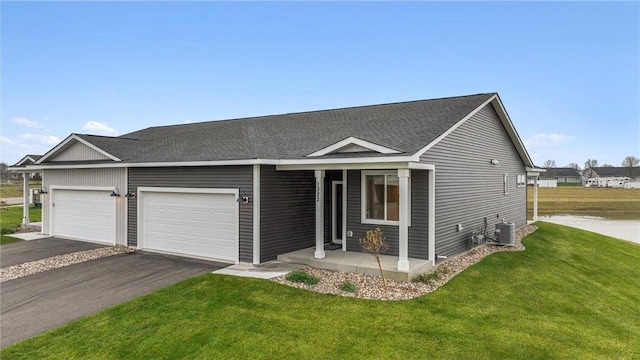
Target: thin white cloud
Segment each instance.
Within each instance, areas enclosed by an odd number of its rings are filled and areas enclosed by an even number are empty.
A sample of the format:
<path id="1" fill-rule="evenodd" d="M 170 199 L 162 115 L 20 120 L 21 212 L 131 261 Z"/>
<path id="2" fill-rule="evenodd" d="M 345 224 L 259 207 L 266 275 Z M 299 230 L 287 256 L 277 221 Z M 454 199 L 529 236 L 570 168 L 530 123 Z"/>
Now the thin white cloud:
<path id="1" fill-rule="evenodd" d="M 105 124 L 95 121 L 90 121 L 85 123 L 81 130 L 87 131 L 92 134 L 101 135 L 117 135 L 118 131 Z"/>
<path id="2" fill-rule="evenodd" d="M 19 125 L 25 126 L 29 128 L 45 128 L 43 127 L 45 126 L 38 122 L 30 120 L 30 119 L 22 117 L 15 117 L 11 120 L 15 123 Z"/>
<path id="3" fill-rule="evenodd" d="M 11 145 L 16 143 L 12 140 L 6 137 L 2 136 L 0 136 L 0 143 L 2 144 L 4 144 Z"/>
<path id="4" fill-rule="evenodd" d="M 21 140 L 33 141 L 49 145 L 55 145 L 62 141 L 61 140 L 61 139 L 55 136 L 51 135 L 45 135 L 27 133 L 25 134 L 20 135 Z"/>
<path id="5" fill-rule="evenodd" d="M 552 147 L 560 146 L 569 142 L 572 140 L 572 137 L 567 135 L 551 133 L 547 134 L 543 133 L 539 133 L 533 135 L 526 139 L 524 141 L 525 146 L 529 148 Z"/>

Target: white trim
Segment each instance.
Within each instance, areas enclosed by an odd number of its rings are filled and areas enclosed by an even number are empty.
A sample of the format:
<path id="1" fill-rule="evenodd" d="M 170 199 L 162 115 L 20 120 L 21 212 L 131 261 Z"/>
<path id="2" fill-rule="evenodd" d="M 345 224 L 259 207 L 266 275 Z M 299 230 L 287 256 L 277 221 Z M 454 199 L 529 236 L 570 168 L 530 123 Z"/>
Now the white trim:
<path id="1" fill-rule="evenodd" d="M 56 236 L 55 230 L 55 220 L 54 205 L 56 200 L 55 195 L 57 190 L 67 190 L 90 191 L 112 191 L 118 186 L 85 186 L 63 185 L 53 185 L 48 188 L 49 202 L 49 235 L 53 237 Z M 113 203 L 113 217 L 114 221 L 113 228 L 113 245 L 116 245 L 118 240 L 117 235 L 118 231 L 117 226 L 117 200 L 120 197 L 116 197 Z M 85 241 L 92 242 L 86 239 L 78 239 Z M 103 244 L 106 242 L 99 242 Z"/>
<path id="2" fill-rule="evenodd" d="M 18 166 L 24 165 L 22 164 L 27 160 L 31 160 L 32 163 L 35 163 L 36 160 L 31 157 L 32 156 L 26 155 L 24 157 L 15 164 L 13 165 Z"/>
<path id="3" fill-rule="evenodd" d="M 350 137 L 345 139 L 321 149 L 306 156 L 309 157 L 316 157 L 326 155 L 338 150 L 346 146 L 351 145 L 355 145 L 363 147 L 379 153 L 386 154 L 397 154 L 402 152 L 383 146 L 364 140 L 354 137 Z"/>
<path id="4" fill-rule="evenodd" d="M 102 168 L 113 168 L 128 167 L 132 168 L 145 167 L 181 167 L 204 166 L 249 165 L 259 164 L 264 165 L 276 165 L 279 170 L 352 169 L 365 169 L 372 168 L 376 169 L 389 168 L 402 168 L 406 167 L 418 169 L 430 170 L 433 165 L 421 163 L 413 156 L 391 156 L 387 157 L 346 158 L 324 159 L 251 159 L 229 160 L 201 161 L 175 162 L 152 162 L 130 163 L 126 162 L 104 163 L 82 164 L 49 164 L 27 165 L 23 167 L 8 169 L 13 171 L 32 172 L 49 169 L 79 169 Z"/>
<path id="5" fill-rule="evenodd" d="M 314 258 L 319 259 L 325 258 L 324 241 L 324 188 L 325 170 L 316 170 L 314 171 L 316 187 L 315 185 L 315 219 L 316 249 L 314 254 Z"/>
<path id="6" fill-rule="evenodd" d="M 508 114 L 505 109 L 499 96 L 497 94 L 492 97 L 492 104 L 497 114 L 500 118 L 505 128 L 516 148 L 516 150 L 520 155 L 523 160 L 525 160 L 526 165 L 534 166 L 533 162 L 528 153 Z"/>
<path id="7" fill-rule="evenodd" d="M 381 175 L 385 175 L 385 179 L 384 204 L 384 214 L 386 219 L 387 215 L 386 182 L 386 176 L 388 175 L 397 176 L 397 173 L 392 170 L 385 171 L 361 171 L 361 223 L 364 224 L 385 225 L 398 226 L 400 221 L 393 221 L 378 219 L 368 219 L 366 216 L 366 176 Z"/>
<path id="8" fill-rule="evenodd" d="M 432 262 L 432 266 L 435 266 L 436 257 L 435 254 L 435 210 L 436 203 L 435 201 L 436 193 L 435 189 L 436 185 L 435 179 L 436 173 L 435 169 L 428 172 L 428 178 L 428 260 Z"/>
<path id="9" fill-rule="evenodd" d="M 124 224 L 123 222 L 124 230 L 124 237 L 123 242 L 125 242 L 121 245 L 128 246 L 128 210 L 130 198 L 126 198 L 123 196 L 129 192 L 128 173 L 128 168 L 125 168 L 124 172 L 124 176 L 126 187 L 124 190 L 124 194 L 121 194 L 124 199 L 125 199 L 124 208 Z M 137 192 L 136 194 L 136 199 L 137 197 Z"/>
<path id="10" fill-rule="evenodd" d="M 399 252 L 397 267 L 401 271 L 408 271 L 410 267 L 408 255 L 408 219 L 410 215 L 409 190 L 410 185 L 409 180 L 411 171 L 408 169 L 398 169 L 397 174 L 399 181 L 399 246 L 398 244 Z"/>
<path id="11" fill-rule="evenodd" d="M 503 177 L 504 195 L 509 195 L 510 190 L 509 183 L 509 176 L 508 174 L 504 174 Z"/>
<path id="12" fill-rule="evenodd" d="M 342 189 L 343 201 L 342 218 L 343 216 L 342 223 L 343 223 L 342 230 L 342 240 L 343 238 L 342 247 L 342 251 L 347 251 L 347 219 L 348 221 L 347 212 L 347 208 L 348 204 L 347 197 L 347 181 L 348 173 L 346 169 L 342 171 L 342 179 L 343 184 Z"/>
<path id="13" fill-rule="evenodd" d="M 100 153 L 110 159 L 114 161 L 120 162 L 122 160 L 96 146 L 74 134 L 72 134 L 64 140 L 59 144 L 38 159 L 35 163 L 37 165 L 41 164 L 45 160 L 50 157 L 72 140 L 75 140 L 83 144 Z"/>
<path id="14" fill-rule="evenodd" d="M 342 245 L 344 239 L 342 235 L 343 231 L 341 233 L 339 239 L 337 232 L 337 204 L 336 200 L 337 194 L 337 185 L 342 185 L 344 190 L 344 186 L 342 181 L 333 180 L 331 188 L 331 225 L 331 241 Z M 342 221 L 343 216 L 342 215 L 340 221 Z M 343 224 L 343 230 L 344 228 L 344 222 Z"/>
<path id="15" fill-rule="evenodd" d="M 30 207 L 29 194 L 30 191 L 29 186 L 29 173 L 23 173 L 23 214 L 22 225 L 26 226 L 29 225 L 30 221 L 29 214 L 29 205 Z"/>
<path id="16" fill-rule="evenodd" d="M 144 207 L 142 201 L 145 192 L 178 193 L 201 194 L 233 194 L 237 200 L 240 190 L 231 188 L 189 188 L 167 187 L 137 187 L 137 205 L 138 209 L 137 214 L 137 249 L 144 249 L 144 237 L 142 236 L 144 233 Z M 233 262 L 238 265 L 239 261 L 240 238 L 239 219 L 239 204 L 236 204 L 235 208 L 236 226 L 236 240 L 237 250 Z M 176 255 L 192 258 L 222 260 L 222 259 L 211 258 L 185 254 L 173 254 Z"/>
<path id="17" fill-rule="evenodd" d="M 261 173 L 260 164 L 254 164 L 253 167 L 253 264 L 260 264 L 260 248 L 261 244 L 260 237 L 261 233 L 260 226 L 260 190 L 261 186 L 260 179 Z"/>
<path id="18" fill-rule="evenodd" d="M 424 147 L 418 151 L 415 155 L 419 158 L 427 151 L 431 148 L 437 144 L 446 137 L 459 127 L 470 118 L 492 101 L 497 95 L 494 95 L 480 105 L 443 133 Z"/>

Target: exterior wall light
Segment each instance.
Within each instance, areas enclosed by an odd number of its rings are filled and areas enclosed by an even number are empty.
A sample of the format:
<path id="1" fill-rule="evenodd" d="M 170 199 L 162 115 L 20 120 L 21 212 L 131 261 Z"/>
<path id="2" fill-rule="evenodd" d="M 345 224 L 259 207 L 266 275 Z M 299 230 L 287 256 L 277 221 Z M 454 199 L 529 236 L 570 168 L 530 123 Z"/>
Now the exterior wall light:
<path id="1" fill-rule="evenodd" d="M 116 186 L 110 195 L 112 197 L 120 197 L 120 193 L 118 188 Z"/>
<path id="2" fill-rule="evenodd" d="M 243 190 L 241 196 L 238 197 L 237 202 L 240 204 L 245 204 L 249 202 L 249 198 Z"/>
<path id="3" fill-rule="evenodd" d="M 496 159 L 491 159 L 490 162 L 492 165 L 498 165 L 499 163 L 500 162 Z"/>
<path id="4" fill-rule="evenodd" d="M 39 194 L 47 194 L 48 192 L 46 186 L 41 186 L 43 187 L 39 190 Z"/>
<path id="5" fill-rule="evenodd" d="M 129 189 L 125 195 L 125 198 L 129 198 L 134 199 L 136 198 L 137 194 L 130 189 Z"/>

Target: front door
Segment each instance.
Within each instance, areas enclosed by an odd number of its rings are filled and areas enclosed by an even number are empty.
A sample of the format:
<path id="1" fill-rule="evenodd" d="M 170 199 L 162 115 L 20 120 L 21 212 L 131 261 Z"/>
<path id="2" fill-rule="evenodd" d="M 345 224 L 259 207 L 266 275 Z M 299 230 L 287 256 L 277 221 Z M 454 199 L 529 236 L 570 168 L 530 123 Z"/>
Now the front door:
<path id="1" fill-rule="evenodd" d="M 342 244 L 343 224 L 343 185 L 342 181 L 332 181 L 331 211 L 332 235 L 332 242 Z"/>

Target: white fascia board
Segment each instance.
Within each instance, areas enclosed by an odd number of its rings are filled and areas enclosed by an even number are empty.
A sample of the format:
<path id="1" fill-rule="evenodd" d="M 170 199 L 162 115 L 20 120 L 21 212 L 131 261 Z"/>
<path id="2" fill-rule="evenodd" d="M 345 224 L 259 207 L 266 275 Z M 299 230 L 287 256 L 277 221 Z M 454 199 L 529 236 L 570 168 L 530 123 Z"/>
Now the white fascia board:
<path id="1" fill-rule="evenodd" d="M 320 159 L 252 159 L 226 160 L 204 161 L 176 162 L 147 162 L 135 163 L 119 162 L 115 163 L 73 164 L 50 164 L 28 165 L 24 168 L 15 168 L 24 172 L 53 169 L 74 169 L 105 168 L 119 168 L 124 167 L 128 168 L 147 167 L 176 167 L 209 166 L 246 165 L 260 164 L 265 165 L 290 166 L 297 166 L 311 168 L 317 168 L 320 166 L 327 166 L 333 169 L 340 168 L 347 168 L 351 165 L 357 166 L 359 164 L 388 164 L 384 166 L 398 168 L 392 163 L 404 163 L 415 162 L 415 156 L 393 156 L 391 157 L 368 157 L 362 158 L 358 157 L 350 158 Z"/>
<path id="2" fill-rule="evenodd" d="M 524 161 L 526 166 L 534 167 L 533 162 L 528 153 L 525 147 L 501 101 L 497 93 L 492 99 L 492 104 L 497 113 L 506 129 L 512 141 L 521 157 Z"/>
<path id="3" fill-rule="evenodd" d="M 122 160 L 114 156 L 100 148 L 81 138 L 75 134 L 72 134 L 64 140 L 37 160 L 34 164 L 41 164 L 45 160 L 49 158 L 56 153 L 63 147 L 71 141 L 73 140 L 77 141 L 90 148 L 100 153 L 110 159 L 114 161 L 120 162 Z"/>
<path id="4" fill-rule="evenodd" d="M 319 150 L 306 156 L 309 157 L 316 157 L 326 155 L 331 153 L 335 151 L 348 145 L 356 145 L 370 149 L 370 150 L 378 152 L 382 154 L 397 154 L 401 152 L 387 147 L 386 147 L 367 141 L 354 137 L 350 137 L 336 143 Z"/>
<path id="5" fill-rule="evenodd" d="M 475 109 L 468 114 L 455 124 L 446 131 L 424 147 L 418 151 L 415 155 L 418 160 L 423 154 L 442 140 L 463 124 L 465 122 L 494 99 L 498 95 L 494 95 Z"/>
<path id="6" fill-rule="evenodd" d="M 20 166 L 24 164 L 27 160 L 31 160 L 32 163 L 36 162 L 35 161 L 33 158 L 28 155 L 25 156 L 14 165 L 19 166 Z"/>

